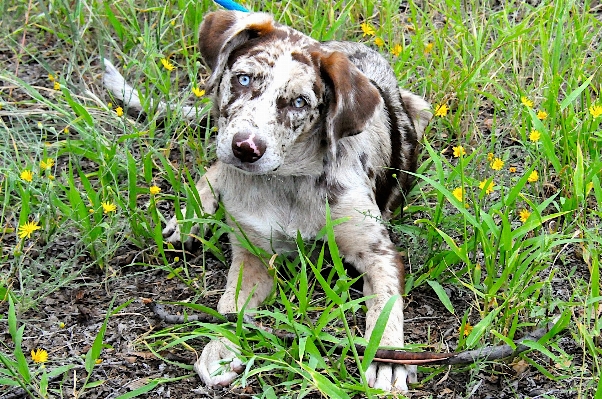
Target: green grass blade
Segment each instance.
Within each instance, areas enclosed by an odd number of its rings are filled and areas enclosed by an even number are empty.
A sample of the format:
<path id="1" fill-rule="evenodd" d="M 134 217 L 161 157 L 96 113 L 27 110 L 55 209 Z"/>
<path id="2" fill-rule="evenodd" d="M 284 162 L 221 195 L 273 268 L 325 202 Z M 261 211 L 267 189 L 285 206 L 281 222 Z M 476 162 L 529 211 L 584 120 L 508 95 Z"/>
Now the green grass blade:
<path id="1" fill-rule="evenodd" d="M 452 304 L 450 299 L 443 287 L 436 281 L 432 280 L 427 280 L 427 282 L 435 292 L 437 295 L 439 299 L 450 313 L 455 314 L 455 311 Z"/>
<path id="2" fill-rule="evenodd" d="M 370 339 L 365 349 L 361 366 L 364 372 L 367 370 L 375 355 L 379 347 L 382 336 L 383 336 L 390 313 L 396 301 L 401 300 L 399 295 L 393 295 L 386 303 L 377 319 L 377 320 L 371 334 Z"/>

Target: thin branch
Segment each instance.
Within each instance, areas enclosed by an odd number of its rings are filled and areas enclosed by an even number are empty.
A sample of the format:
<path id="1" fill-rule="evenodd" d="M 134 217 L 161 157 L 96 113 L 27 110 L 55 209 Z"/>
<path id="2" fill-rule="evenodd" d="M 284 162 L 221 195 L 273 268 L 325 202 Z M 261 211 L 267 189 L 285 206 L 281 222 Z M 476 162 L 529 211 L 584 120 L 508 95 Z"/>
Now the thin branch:
<path id="1" fill-rule="evenodd" d="M 419 352 L 410 352 L 402 350 L 380 349 L 375 353 L 374 361 L 413 365 L 433 364 L 444 365 L 470 364 L 480 361 L 486 361 L 495 360 L 517 355 L 530 348 L 522 343 L 528 341 L 537 341 L 554 327 L 555 322 L 550 322 L 545 326 L 532 332 L 524 337 L 514 341 L 516 348 L 506 344 L 497 346 L 492 346 L 455 353 Z M 198 321 L 208 323 L 236 322 L 239 316 L 234 313 L 228 313 L 219 318 L 204 313 L 185 316 L 169 314 L 162 305 L 151 301 L 145 301 L 146 306 L 153 312 L 158 319 L 170 324 L 180 324 L 190 321 Z M 295 334 L 271 328 L 257 324 L 249 315 L 244 315 L 242 320 L 256 328 L 275 335 L 283 340 L 290 341 L 296 338 Z M 361 345 L 355 345 L 359 355 L 364 355 L 365 347 Z M 343 350 L 343 346 L 338 346 L 337 351 Z"/>

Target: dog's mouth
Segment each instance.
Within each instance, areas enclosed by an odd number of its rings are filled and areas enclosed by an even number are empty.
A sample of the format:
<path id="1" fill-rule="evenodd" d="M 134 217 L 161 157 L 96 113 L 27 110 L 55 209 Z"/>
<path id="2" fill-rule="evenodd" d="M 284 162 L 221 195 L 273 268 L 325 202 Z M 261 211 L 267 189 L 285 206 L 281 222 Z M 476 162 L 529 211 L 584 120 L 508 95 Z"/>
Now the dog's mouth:
<path id="1" fill-rule="evenodd" d="M 223 161 L 237 169 L 249 174 L 260 175 L 270 174 L 276 172 L 280 166 L 276 166 L 275 168 L 267 169 L 261 165 L 257 163 L 252 163 L 242 162 L 236 159 L 231 160 Z"/>

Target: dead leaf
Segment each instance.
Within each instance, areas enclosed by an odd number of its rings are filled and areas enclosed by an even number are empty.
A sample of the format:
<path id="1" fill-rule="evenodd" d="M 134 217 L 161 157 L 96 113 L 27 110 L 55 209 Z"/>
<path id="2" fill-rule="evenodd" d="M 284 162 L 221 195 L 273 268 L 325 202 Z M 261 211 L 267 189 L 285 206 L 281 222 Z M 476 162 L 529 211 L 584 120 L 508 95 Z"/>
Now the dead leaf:
<path id="1" fill-rule="evenodd" d="M 529 364 L 525 361 L 521 359 L 521 360 L 512 364 L 512 367 L 516 374 L 519 375 L 523 374 L 529 367 Z"/>

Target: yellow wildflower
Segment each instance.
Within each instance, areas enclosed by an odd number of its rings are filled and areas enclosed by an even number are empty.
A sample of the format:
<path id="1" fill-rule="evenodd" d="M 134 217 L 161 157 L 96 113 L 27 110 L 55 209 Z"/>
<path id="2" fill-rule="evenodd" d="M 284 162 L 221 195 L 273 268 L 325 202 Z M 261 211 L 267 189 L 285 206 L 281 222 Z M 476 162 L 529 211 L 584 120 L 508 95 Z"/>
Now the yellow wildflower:
<path id="1" fill-rule="evenodd" d="M 487 155 L 487 161 L 490 162 L 494 159 L 494 154 L 490 152 Z"/>
<path id="2" fill-rule="evenodd" d="M 457 158 L 462 156 L 466 155 L 466 152 L 462 145 L 454 147 L 453 148 L 453 156 Z"/>
<path id="3" fill-rule="evenodd" d="M 463 202 L 463 199 L 464 191 L 462 187 L 458 187 L 452 191 L 452 195 L 461 202 Z"/>
<path id="4" fill-rule="evenodd" d="M 529 136 L 529 138 L 532 142 L 536 142 L 540 140 L 541 136 L 540 132 L 536 130 L 532 130 Z"/>
<path id="5" fill-rule="evenodd" d="M 589 109 L 589 113 L 591 114 L 593 118 L 597 118 L 601 116 L 602 116 L 602 105 L 591 105 Z"/>
<path id="6" fill-rule="evenodd" d="M 403 49 L 401 45 L 400 44 L 396 44 L 390 51 L 392 55 L 396 56 L 397 57 L 401 54 Z"/>
<path id="7" fill-rule="evenodd" d="M 50 82 L 54 82 L 56 78 L 56 76 L 50 73 L 48 75 L 48 79 Z"/>
<path id="8" fill-rule="evenodd" d="M 533 105 L 533 101 L 528 98 L 524 96 L 522 96 L 521 99 L 521 103 L 525 106 L 531 108 Z"/>
<path id="9" fill-rule="evenodd" d="M 468 336 L 472 331 L 474 327 L 468 322 L 464 325 L 464 333 L 463 331 L 464 336 Z M 460 333 L 462 330 L 462 326 L 460 326 Z"/>
<path id="10" fill-rule="evenodd" d="M 537 181 L 538 181 L 538 172 L 535 170 L 531 172 L 527 180 L 528 182 L 533 183 Z"/>
<path id="11" fill-rule="evenodd" d="M 122 107 L 117 107 L 115 110 L 116 113 L 118 117 L 119 117 L 123 116 L 124 112 Z"/>
<path id="12" fill-rule="evenodd" d="M 154 185 L 149 188 L 149 191 L 151 195 L 155 195 L 159 193 L 161 190 L 161 188 L 155 185 Z"/>
<path id="13" fill-rule="evenodd" d="M 524 209 L 523 209 L 519 212 L 519 216 L 522 223 L 524 223 L 527 221 L 531 214 L 528 210 Z"/>
<path id="14" fill-rule="evenodd" d="M 33 232 L 40 229 L 41 228 L 38 224 L 37 222 L 33 221 L 32 222 L 28 222 L 21 226 L 19 226 L 18 233 L 19 238 L 23 239 L 24 238 L 30 238 Z"/>
<path id="15" fill-rule="evenodd" d="M 512 173 L 516 173 L 517 170 L 516 167 L 509 167 L 509 172 Z"/>
<path id="16" fill-rule="evenodd" d="M 60 90 L 61 86 L 59 82 L 58 81 L 54 81 L 54 85 L 53 86 L 54 90 L 58 90 L 56 91 Z"/>
<path id="17" fill-rule="evenodd" d="M 424 53 L 426 55 L 430 53 L 433 49 L 434 47 L 434 43 L 430 42 L 425 46 Z"/>
<path id="18" fill-rule="evenodd" d="M 380 37 L 376 37 L 374 40 L 375 45 L 376 45 L 380 48 L 382 48 L 385 44 L 384 40 Z"/>
<path id="19" fill-rule="evenodd" d="M 495 158 L 491 163 L 491 165 L 490 165 L 493 170 L 500 170 L 502 169 L 504 165 L 504 161 L 503 161 L 499 158 Z"/>
<path id="20" fill-rule="evenodd" d="M 26 169 L 21 172 L 20 177 L 23 180 L 27 182 L 32 182 L 33 178 L 33 173 L 29 170 Z"/>
<path id="21" fill-rule="evenodd" d="M 162 64 L 165 69 L 171 72 L 172 71 L 175 69 L 175 66 L 169 62 L 169 60 L 165 58 L 162 58 L 161 61 Z"/>
<path id="22" fill-rule="evenodd" d="M 112 203 L 108 202 L 104 202 L 101 204 L 103 209 L 104 214 L 107 214 L 111 212 L 115 212 L 116 208 L 116 205 Z"/>
<path id="23" fill-rule="evenodd" d="M 109 109 L 112 108 L 113 104 L 110 102 L 106 104 L 108 105 L 107 106 Z"/>
<path id="24" fill-rule="evenodd" d="M 483 190 L 484 188 L 486 193 L 487 194 L 491 194 L 494 190 L 494 184 L 492 180 L 488 185 L 487 182 L 487 178 L 479 183 L 479 189 Z M 486 185 L 487 184 L 487 187 L 485 187 Z"/>
<path id="25" fill-rule="evenodd" d="M 48 158 L 45 160 L 41 160 L 39 165 L 41 170 L 44 170 L 52 168 L 52 165 L 53 167 L 55 162 L 53 158 Z"/>
<path id="26" fill-rule="evenodd" d="M 42 349 L 37 349 L 36 351 L 32 350 L 31 352 L 31 356 L 34 363 L 43 363 L 47 361 L 48 359 L 48 354 L 46 350 Z"/>
<path id="27" fill-rule="evenodd" d="M 548 113 L 546 111 L 540 110 L 537 114 L 537 118 L 540 120 L 544 120 L 548 117 Z"/>
<path id="28" fill-rule="evenodd" d="M 200 89 L 196 87 L 193 87 L 192 90 L 193 94 L 197 97 L 201 97 L 205 95 L 205 90 Z"/>
<path id="29" fill-rule="evenodd" d="M 373 36 L 377 33 L 376 32 L 375 28 L 368 23 L 367 22 L 363 22 L 365 23 L 360 24 L 361 30 L 362 28 L 363 33 L 362 37 L 367 36 Z"/>
<path id="30" fill-rule="evenodd" d="M 64 133 L 67 134 L 70 132 L 69 127 L 65 127 L 63 130 Z"/>
<path id="31" fill-rule="evenodd" d="M 435 116 L 443 117 L 446 116 L 449 110 L 449 106 L 448 108 L 447 104 L 442 104 L 437 107 L 435 112 Z"/>

